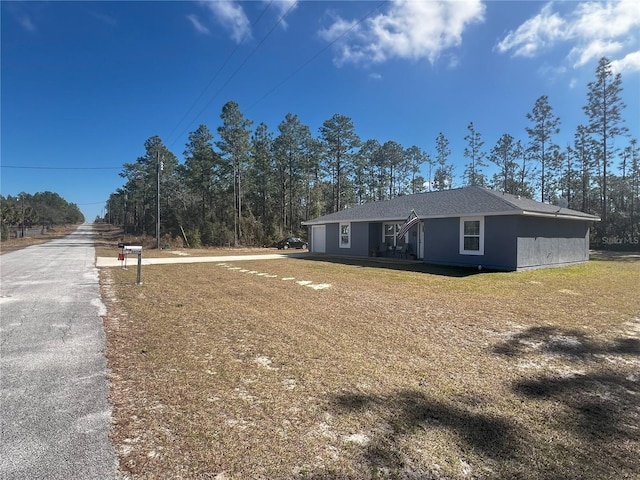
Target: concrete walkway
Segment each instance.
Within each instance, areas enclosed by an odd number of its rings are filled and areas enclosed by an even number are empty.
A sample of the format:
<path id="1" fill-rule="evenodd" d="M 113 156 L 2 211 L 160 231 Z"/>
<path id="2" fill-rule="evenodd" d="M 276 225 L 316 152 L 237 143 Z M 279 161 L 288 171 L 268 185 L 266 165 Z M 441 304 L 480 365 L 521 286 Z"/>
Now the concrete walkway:
<path id="1" fill-rule="evenodd" d="M 225 256 L 185 256 L 161 258 L 145 258 L 143 253 L 141 261 L 141 265 L 180 264 L 198 263 L 219 262 L 262 260 L 268 260 L 298 257 L 305 254 L 301 253 L 285 254 L 268 254 Z M 113 257 L 97 257 L 96 262 L 96 267 L 116 267 L 121 266 L 122 262 L 118 261 L 117 254 Z M 137 255 L 132 254 L 127 257 L 127 266 L 137 265 Z"/>

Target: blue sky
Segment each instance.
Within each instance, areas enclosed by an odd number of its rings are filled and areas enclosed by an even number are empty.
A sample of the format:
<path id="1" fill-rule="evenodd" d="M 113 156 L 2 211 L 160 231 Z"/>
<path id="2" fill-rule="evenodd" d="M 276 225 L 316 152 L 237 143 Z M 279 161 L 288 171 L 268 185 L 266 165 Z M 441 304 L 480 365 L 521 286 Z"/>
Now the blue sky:
<path id="1" fill-rule="evenodd" d="M 123 185 L 121 166 L 144 154 L 144 141 L 157 134 L 181 161 L 188 133 L 204 123 L 215 133 L 223 104 L 232 99 L 255 125 L 264 121 L 273 133 L 288 112 L 295 114 L 317 135 L 322 123 L 336 113 L 351 117 L 360 139 L 395 140 L 407 148 L 414 144 L 435 155 L 435 139 L 440 131 L 449 139 L 456 176 L 461 177 L 466 160 L 463 156 L 468 123 L 473 122 L 489 151 L 504 132 L 526 141 L 527 114 L 541 95 L 545 95 L 562 123 L 556 142 L 565 147 L 572 139 L 576 126 L 587 122 L 582 109 L 600 56 L 607 56 L 622 75 L 626 125 L 634 137 L 640 137 L 640 3 L 635 0 L 613 2 L 433 1 L 287 1 L 235 2 L 80 2 L 1 2 L 1 194 L 6 196 L 50 190 L 79 205 L 89 221 L 101 213 L 110 194 Z"/>

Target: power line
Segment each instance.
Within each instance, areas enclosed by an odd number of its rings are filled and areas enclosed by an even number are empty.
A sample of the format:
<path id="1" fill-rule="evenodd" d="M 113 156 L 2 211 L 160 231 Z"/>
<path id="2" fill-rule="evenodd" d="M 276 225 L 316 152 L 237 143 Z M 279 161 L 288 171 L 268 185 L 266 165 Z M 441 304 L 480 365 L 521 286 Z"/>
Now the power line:
<path id="1" fill-rule="evenodd" d="M 247 108 L 247 112 L 254 107 L 274 92 L 322 54 L 328 49 L 358 26 L 380 8 L 383 4 L 387 3 L 387 0 L 383 0 L 374 8 L 348 29 L 325 46 L 307 60 L 299 67 L 256 101 Z"/>
<path id="2" fill-rule="evenodd" d="M 297 4 L 298 3 L 292 3 L 288 10 L 285 12 L 256 46 L 245 58 L 243 62 L 237 68 L 203 108 L 195 117 L 194 122 L 209 106 L 214 100 L 239 72 L 252 56 L 258 50 L 277 27 Z M 180 136 L 184 135 L 193 121 L 181 132 Z"/>
<path id="3" fill-rule="evenodd" d="M 273 2 L 273 0 L 271 0 L 265 7 L 260 14 L 252 24 L 243 37 L 236 45 L 236 46 L 221 65 L 193 103 L 171 131 L 167 137 L 167 141 L 169 141 L 174 133 L 182 122 L 184 121 L 219 75 L 230 60 L 251 33 L 253 29 L 269 8 Z M 185 132 L 202 113 L 202 110 L 187 126 L 185 130 L 173 141 L 168 143 L 170 148 Z M 214 97 L 215 98 L 219 92 L 218 91 Z"/>
<path id="4" fill-rule="evenodd" d="M 17 169 L 24 169 L 47 170 L 121 170 L 123 166 L 113 167 L 58 167 L 36 166 L 28 166 L 6 165 L 0 165 L 0 168 Z"/>
<path id="5" fill-rule="evenodd" d="M 108 203 L 108 199 L 107 201 L 96 202 L 86 203 L 82 203 L 76 204 L 74 205 L 80 206 L 95 205 Z"/>

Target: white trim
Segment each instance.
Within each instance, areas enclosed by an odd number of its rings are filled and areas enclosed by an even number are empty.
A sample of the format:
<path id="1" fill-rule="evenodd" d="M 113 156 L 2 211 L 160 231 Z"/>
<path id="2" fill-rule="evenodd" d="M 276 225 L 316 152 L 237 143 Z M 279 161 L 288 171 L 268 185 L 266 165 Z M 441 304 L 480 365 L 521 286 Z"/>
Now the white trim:
<path id="1" fill-rule="evenodd" d="M 521 211 L 522 215 L 527 216 L 545 217 L 550 218 L 555 218 L 571 220 L 594 221 L 601 221 L 601 218 L 596 216 L 591 216 L 594 218 L 583 217 L 575 215 L 571 215 L 558 213 L 548 213 L 528 211 Z"/>
<path id="2" fill-rule="evenodd" d="M 460 217 L 459 244 L 459 253 L 462 255 L 484 255 L 484 238 L 485 234 L 484 227 L 484 216 L 475 216 L 473 217 Z M 464 223 L 471 221 L 479 221 L 479 250 L 464 250 L 464 241 L 465 237 L 464 232 Z"/>
<path id="3" fill-rule="evenodd" d="M 339 232 L 339 236 L 338 240 L 339 248 L 350 248 L 351 244 L 351 223 L 349 222 L 340 222 L 338 232 Z M 343 226 L 347 226 L 347 243 L 342 243 L 343 235 L 342 230 Z"/>
<path id="4" fill-rule="evenodd" d="M 402 225 L 402 221 L 387 221 L 382 224 L 382 242 L 385 243 L 387 242 L 386 227 L 388 225 L 393 225 L 393 239 L 391 245 L 393 248 L 398 244 L 397 234 L 400 229 Z M 407 243 L 407 235 L 406 233 L 403 239 Z"/>

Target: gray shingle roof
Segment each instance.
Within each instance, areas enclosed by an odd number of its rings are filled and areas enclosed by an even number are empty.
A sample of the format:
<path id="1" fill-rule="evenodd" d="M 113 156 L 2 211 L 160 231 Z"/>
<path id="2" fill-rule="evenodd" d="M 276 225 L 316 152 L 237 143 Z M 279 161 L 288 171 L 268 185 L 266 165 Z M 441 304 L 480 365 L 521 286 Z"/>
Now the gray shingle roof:
<path id="1" fill-rule="evenodd" d="M 566 218 L 588 221 L 598 221 L 599 217 L 577 211 L 547 204 L 509 194 L 505 194 L 481 187 L 474 186 L 435 192 L 429 192 L 403 196 L 386 201 L 371 202 L 304 222 L 303 225 L 309 225 L 342 222 L 381 221 L 404 221 L 413 209 L 420 219 L 482 215 L 486 216 L 497 215 L 537 215 Z"/>

